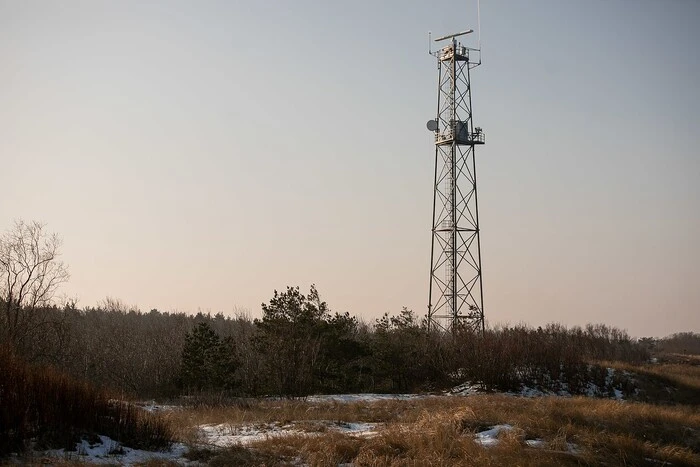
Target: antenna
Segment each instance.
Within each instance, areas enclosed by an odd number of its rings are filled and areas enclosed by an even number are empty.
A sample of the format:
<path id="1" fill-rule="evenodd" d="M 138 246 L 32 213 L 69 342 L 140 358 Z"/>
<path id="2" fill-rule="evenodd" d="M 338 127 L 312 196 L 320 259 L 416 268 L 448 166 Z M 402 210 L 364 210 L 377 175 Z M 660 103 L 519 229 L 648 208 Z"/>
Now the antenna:
<path id="1" fill-rule="evenodd" d="M 431 31 L 429 31 L 429 42 L 428 40 L 429 46 L 429 54 L 433 55 L 432 54 L 431 45 Z"/>
<path id="2" fill-rule="evenodd" d="M 477 26 L 478 46 L 479 52 L 481 49 L 480 30 L 480 0 L 477 0 Z"/>
<path id="3" fill-rule="evenodd" d="M 465 31 L 453 34 L 443 36 L 435 39 L 435 42 L 444 41 L 442 40 L 451 39 L 460 36 L 468 34 L 474 32 L 473 29 L 470 29 Z"/>

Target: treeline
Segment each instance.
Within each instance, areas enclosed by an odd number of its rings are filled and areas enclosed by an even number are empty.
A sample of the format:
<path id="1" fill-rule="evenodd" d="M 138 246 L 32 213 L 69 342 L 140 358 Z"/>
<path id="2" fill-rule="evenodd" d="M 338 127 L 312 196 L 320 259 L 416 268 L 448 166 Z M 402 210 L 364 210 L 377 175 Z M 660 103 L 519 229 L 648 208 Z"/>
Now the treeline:
<path id="1" fill-rule="evenodd" d="M 29 332 L 13 346 L 23 358 L 34 363 L 49 364 L 75 377 L 137 397 L 167 397 L 204 392 L 218 392 L 236 396 L 280 395 L 299 396 L 315 393 L 364 392 L 401 392 L 438 390 L 469 381 L 488 389 L 517 390 L 525 380 L 545 387 L 563 382 L 574 393 L 583 388 L 590 375 L 589 360 L 641 361 L 648 358 L 648 347 L 631 338 L 623 331 L 603 325 L 569 328 L 554 324 L 535 329 L 523 325 L 486 330 L 484 335 L 465 329 L 448 332 L 428 328 L 425 321 L 406 308 L 394 316 L 386 315 L 369 324 L 346 313 L 332 313 L 313 286 L 307 296 L 296 287 L 283 292 L 275 292 L 271 300 L 262 306 L 262 319 L 252 320 L 244 315 L 229 317 L 223 315 L 170 313 L 153 310 L 145 314 L 116 300 L 107 300 L 98 307 L 79 309 L 74 305 L 27 310 L 38 332 Z"/>
<path id="2" fill-rule="evenodd" d="M 652 348 L 659 352 L 695 355 L 700 355 L 700 333 L 688 332 L 682 332 L 673 334 L 663 339 L 651 341 Z"/>

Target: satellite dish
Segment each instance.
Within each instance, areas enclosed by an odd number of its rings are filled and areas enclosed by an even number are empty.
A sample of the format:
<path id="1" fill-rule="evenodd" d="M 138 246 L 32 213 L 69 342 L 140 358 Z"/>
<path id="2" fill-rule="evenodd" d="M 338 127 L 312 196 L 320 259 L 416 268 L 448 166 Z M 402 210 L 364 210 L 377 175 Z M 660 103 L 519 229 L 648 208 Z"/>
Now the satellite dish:
<path id="1" fill-rule="evenodd" d="M 435 120 L 429 120 L 426 125 L 428 130 L 431 131 L 437 131 L 438 129 L 438 122 Z"/>

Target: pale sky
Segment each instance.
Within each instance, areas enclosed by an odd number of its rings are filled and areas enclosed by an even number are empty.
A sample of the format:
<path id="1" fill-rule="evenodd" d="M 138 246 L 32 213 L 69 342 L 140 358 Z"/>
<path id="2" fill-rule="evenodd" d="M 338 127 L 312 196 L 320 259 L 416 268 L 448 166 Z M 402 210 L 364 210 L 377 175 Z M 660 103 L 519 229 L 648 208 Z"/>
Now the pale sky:
<path id="1" fill-rule="evenodd" d="M 435 115 L 436 63 L 427 53 L 427 33 L 444 34 L 476 27 L 476 1 L 71 1 L 0 0 L 0 230 L 7 230 L 17 218 L 42 221 L 64 238 L 63 255 L 72 277 L 61 291 L 86 306 L 112 296 L 145 310 L 230 312 L 246 308 L 254 318 L 276 289 L 315 284 L 332 309 L 371 319 L 406 306 L 424 315 L 428 296 L 434 145 L 424 123 Z M 627 329 L 633 336 L 660 336 L 679 331 L 700 331 L 700 22 L 700 2 L 694 0 L 528 1 L 483 0 L 481 6 L 483 65 L 472 72 L 474 123 L 486 131 L 487 145 L 477 148 L 485 314 L 489 324 L 605 323 Z M 476 33 L 466 43 L 476 46 Z"/>

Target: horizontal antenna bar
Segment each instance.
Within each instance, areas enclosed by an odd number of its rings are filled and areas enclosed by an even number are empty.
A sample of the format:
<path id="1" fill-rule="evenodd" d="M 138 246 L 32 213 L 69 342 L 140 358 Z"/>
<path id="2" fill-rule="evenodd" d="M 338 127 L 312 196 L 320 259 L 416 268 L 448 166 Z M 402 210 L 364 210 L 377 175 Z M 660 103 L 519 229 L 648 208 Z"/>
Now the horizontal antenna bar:
<path id="1" fill-rule="evenodd" d="M 453 34 L 443 36 L 435 39 L 435 43 L 436 42 L 444 40 L 449 39 L 463 35 L 465 35 L 473 32 L 473 28 L 465 31 Z"/>

